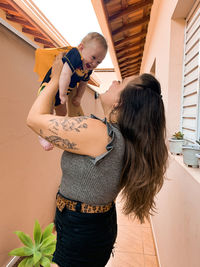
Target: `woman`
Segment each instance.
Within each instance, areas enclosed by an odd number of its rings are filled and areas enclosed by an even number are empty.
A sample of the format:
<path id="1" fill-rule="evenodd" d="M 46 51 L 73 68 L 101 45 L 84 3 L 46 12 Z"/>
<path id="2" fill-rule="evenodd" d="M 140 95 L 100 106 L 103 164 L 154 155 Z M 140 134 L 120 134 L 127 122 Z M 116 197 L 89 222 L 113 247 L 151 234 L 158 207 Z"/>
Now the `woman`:
<path id="1" fill-rule="evenodd" d="M 63 174 L 56 202 L 57 206 L 55 221 L 57 232 L 57 244 L 53 259 L 60 267 L 105 266 L 108 261 L 116 239 L 117 232 L 116 211 L 114 202 L 120 190 L 124 199 L 124 214 L 133 214 L 142 222 L 155 207 L 154 196 L 162 186 L 166 167 L 167 153 L 165 142 L 165 117 L 160 85 L 152 75 L 144 74 L 135 78 L 127 79 L 122 83 L 113 82 L 108 91 L 100 96 L 105 115 L 105 121 L 94 117 L 78 117 L 70 118 L 51 115 L 51 105 L 57 91 L 60 72 L 62 68 L 62 54 L 56 58 L 52 71 L 52 78 L 44 91 L 38 96 L 29 113 L 27 123 L 30 128 L 44 138 L 64 151 L 61 164 Z"/>

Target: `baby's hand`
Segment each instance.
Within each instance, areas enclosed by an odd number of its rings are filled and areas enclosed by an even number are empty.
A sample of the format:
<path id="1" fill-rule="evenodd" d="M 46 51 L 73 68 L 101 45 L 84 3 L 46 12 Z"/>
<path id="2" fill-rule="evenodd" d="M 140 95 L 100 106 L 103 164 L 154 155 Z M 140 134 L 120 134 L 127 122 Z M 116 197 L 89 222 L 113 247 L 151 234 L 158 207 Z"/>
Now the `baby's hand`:
<path id="1" fill-rule="evenodd" d="M 72 104 L 77 107 L 79 107 L 81 102 L 81 97 L 77 96 L 74 96 L 72 99 Z"/>
<path id="2" fill-rule="evenodd" d="M 67 97 L 66 93 L 62 94 L 60 91 L 59 95 L 60 101 L 61 99 L 61 104 L 65 104 L 67 101 Z"/>
<path id="3" fill-rule="evenodd" d="M 54 147 L 52 144 L 40 136 L 39 137 L 39 141 L 41 145 L 45 151 L 49 151 L 53 149 Z"/>

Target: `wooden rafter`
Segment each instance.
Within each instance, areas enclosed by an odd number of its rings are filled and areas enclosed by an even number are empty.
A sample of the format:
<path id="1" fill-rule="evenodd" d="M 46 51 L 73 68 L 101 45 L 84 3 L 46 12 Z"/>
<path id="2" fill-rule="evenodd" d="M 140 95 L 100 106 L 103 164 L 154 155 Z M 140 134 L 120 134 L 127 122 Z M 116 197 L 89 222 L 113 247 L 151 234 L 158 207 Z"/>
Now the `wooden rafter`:
<path id="1" fill-rule="evenodd" d="M 18 23 L 24 26 L 28 26 L 34 28 L 34 26 L 28 21 L 19 16 L 15 16 L 11 14 L 7 13 L 6 15 L 6 19 L 10 20 L 10 21 Z"/>
<path id="2" fill-rule="evenodd" d="M 113 22 L 115 20 L 120 18 L 124 16 L 128 16 L 128 15 L 144 8 L 145 7 L 146 7 L 152 4 L 153 2 L 153 0 L 144 0 L 146 1 L 142 1 L 138 3 L 132 5 L 125 9 L 121 11 L 121 10 L 115 14 L 108 18 L 109 22 Z"/>
<path id="3" fill-rule="evenodd" d="M 117 34 L 121 33 L 134 28 L 140 26 L 141 26 L 148 23 L 150 19 L 150 16 L 148 15 L 143 18 L 136 21 L 123 26 L 113 31 L 112 34 L 113 36 Z"/>
<path id="4" fill-rule="evenodd" d="M 120 48 L 121 49 L 116 49 L 116 51 L 119 55 L 121 52 L 126 52 L 126 50 L 132 49 L 136 47 L 137 46 L 139 46 L 144 45 L 145 41 L 145 39 L 142 39 L 136 42 L 131 44 L 132 45 L 127 45 Z"/>
<path id="5" fill-rule="evenodd" d="M 5 2 L 0 2 L 0 8 L 5 11 L 13 12 L 13 10 L 16 14 L 17 12 L 17 10 L 13 7 L 12 6 Z"/>
<path id="6" fill-rule="evenodd" d="M 34 37 L 38 37 L 42 39 L 46 39 L 44 35 L 35 29 L 28 28 L 26 27 L 22 27 L 22 32 L 33 35 Z"/>
<path id="7" fill-rule="evenodd" d="M 126 77 L 129 76 L 136 74 L 140 73 L 139 72 L 139 68 L 136 69 L 131 71 L 128 71 L 122 72 L 122 75 Z"/>
<path id="8" fill-rule="evenodd" d="M 149 19 L 150 21 L 151 10 L 154 0 L 100 0 L 102 1 L 91 0 L 99 19 L 100 24 L 104 27 L 107 23 L 107 28 L 105 32 L 108 36 L 109 42 L 111 39 L 110 45 L 112 49 L 110 53 L 114 63 L 116 66 L 116 72 L 119 78 L 122 77 L 122 78 L 126 77 L 130 75 L 139 74 L 140 71 L 146 37 L 148 29 Z M 105 21 L 101 22 L 102 20 L 99 10 L 101 4 L 105 13 Z"/>
<path id="9" fill-rule="evenodd" d="M 139 68 L 140 66 L 140 64 L 136 64 L 136 65 L 129 67 L 125 67 L 120 69 L 123 74 L 124 70 L 126 72 L 132 71 Z"/>
<path id="10" fill-rule="evenodd" d="M 125 66 L 127 66 L 127 64 L 132 64 L 133 65 L 134 64 L 141 63 L 141 58 L 139 59 L 134 60 L 136 61 L 129 61 L 125 63 L 125 62 L 122 64 L 120 64 L 120 69 L 121 69 Z"/>
<path id="11" fill-rule="evenodd" d="M 37 31 L 41 32 L 42 31 L 41 27 L 24 12 L 14 1 L 10 0 L 5 0 L 7 1 L 2 1 L 7 3 L 8 6 L 9 4 L 9 9 L 7 10 L 7 14 L 6 18 L 11 21 L 18 23 L 22 25 L 22 27 L 26 28 L 30 28 Z M 45 32 L 43 30 L 45 38 L 47 39 L 49 43 L 55 47 L 56 45 L 55 41 Z M 11 11 L 10 13 L 11 8 L 14 12 L 14 10 L 19 14 L 15 16 Z"/>
<path id="12" fill-rule="evenodd" d="M 53 44 L 46 39 L 46 40 L 41 38 L 35 37 L 34 36 L 34 41 L 37 42 L 41 43 L 48 46 L 53 47 Z"/>
<path id="13" fill-rule="evenodd" d="M 122 59 L 129 57 L 137 53 L 141 52 L 141 49 L 143 48 L 139 48 L 135 49 L 129 52 L 127 52 L 118 57 L 119 60 Z"/>
<path id="14" fill-rule="evenodd" d="M 123 60 L 123 58 L 119 60 L 119 64 L 122 64 L 127 62 L 130 61 L 140 58 L 142 58 L 142 51 L 138 52 L 140 53 L 136 53 L 138 54 L 133 57 L 130 57 L 125 59 L 125 57 Z"/>
<path id="15" fill-rule="evenodd" d="M 121 65 L 121 64 L 130 62 L 135 60 L 136 59 L 142 58 L 142 54 L 140 53 L 137 54 L 137 55 L 133 57 L 128 57 L 130 58 L 126 59 L 119 60 L 119 64 Z"/>
<path id="16" fill-rule="evenodd" d="M 147 30 L 144 30 L 140 32 L 130 36 L 118 41 L 114 42 L 115 47 L 118 48 L 128 43 L 128 42 L 132 42 L 133 41 L 137 38 L 141 37 L 145 37 L 147 33 Z"/>

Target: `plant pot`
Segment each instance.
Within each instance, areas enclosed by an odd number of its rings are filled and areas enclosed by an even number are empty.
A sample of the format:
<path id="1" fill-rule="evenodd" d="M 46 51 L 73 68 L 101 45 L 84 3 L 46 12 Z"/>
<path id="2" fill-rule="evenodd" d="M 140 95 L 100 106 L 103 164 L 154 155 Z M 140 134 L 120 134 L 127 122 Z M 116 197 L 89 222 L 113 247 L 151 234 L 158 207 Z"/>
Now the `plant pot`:
<path id="1" fill-rule="evenodd" d="M 183 153 L 183 160 L 184 164 L 186 164 L 188 166 L 194 167 L 198 167 L 198 159 L 195 155 L 200 153 L 200 147 L 195 145 L 186 145 L 188 146 L 184 146 L 182 147 Z"/>
<path id="2" fill-rule="evenodd" d="M 180 154 L 178 155 L 182 154 L 182 146 L 184 145 L 185 141 L 186 140 L 180 139 L 176 139 L 170 138 L 169 141 L 169 150 L 171 154 L 177 154 L 175 155 Z"/>
<path id="3" fill-rule="evenodd" d="M 199 167 L 200 169 L 200 154 L 196 154 L 196 156 L 198 160 Z"/>
<path id="4" fill-rule="evenodd" d="M 19 264 L 24 258 L 25 257 L 14 256 L 9 262 L 6 266 L 7 267 L 17 267 Z"/>

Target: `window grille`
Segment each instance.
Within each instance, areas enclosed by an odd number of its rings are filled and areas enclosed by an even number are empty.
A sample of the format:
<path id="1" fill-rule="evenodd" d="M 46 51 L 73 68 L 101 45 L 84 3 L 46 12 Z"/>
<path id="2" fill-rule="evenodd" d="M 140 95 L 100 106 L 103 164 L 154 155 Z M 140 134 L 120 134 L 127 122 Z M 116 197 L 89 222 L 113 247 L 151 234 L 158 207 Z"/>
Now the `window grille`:
<path id="1" fill-rule="evenodd" d="M 199 1 L 192 10 L 186 19 L 185 37 L 184 54 L 183 79 L 182 104 L 181 124 L 182 130 L 184 134 L 184 138 L 192 142 L 200 138 L 200 6 Z"/>

